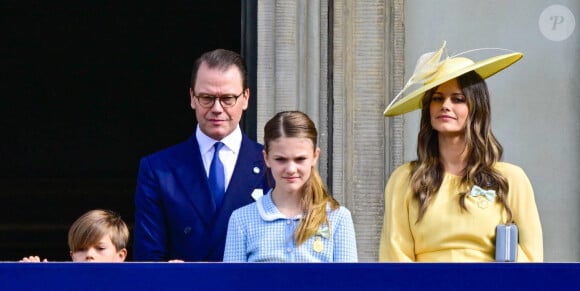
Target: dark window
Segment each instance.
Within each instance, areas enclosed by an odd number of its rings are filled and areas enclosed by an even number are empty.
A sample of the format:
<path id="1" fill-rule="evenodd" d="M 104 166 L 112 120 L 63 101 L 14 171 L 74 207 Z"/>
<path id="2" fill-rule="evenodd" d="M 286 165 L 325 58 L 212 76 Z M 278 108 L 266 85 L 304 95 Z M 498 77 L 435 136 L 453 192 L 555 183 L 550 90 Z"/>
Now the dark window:
<path id="1" fill-rule="evenodd" d="M 142 156 L 186 139 L 195 129 L 194 114 L 189 107 L 188 89 L 192 63 L 202 52 L 219 47 L 240 51 L 241 5 L 239 0 L 185 1 L 47 1 L 7 0 L 0 3 L 0 17 L 3 33 L 0 55 L 2 65 L 0 117 L 0 133 L 3 137 L 0 146 L 0 260 L 17 260 L 26 255 L 39 255 L 55 261 L 68 260 L 67 231 L 71 223 L 84 212 L 97 207 L 116 210 L 132 226 L 134 213 L 133 198 L 138 160 Z"/>

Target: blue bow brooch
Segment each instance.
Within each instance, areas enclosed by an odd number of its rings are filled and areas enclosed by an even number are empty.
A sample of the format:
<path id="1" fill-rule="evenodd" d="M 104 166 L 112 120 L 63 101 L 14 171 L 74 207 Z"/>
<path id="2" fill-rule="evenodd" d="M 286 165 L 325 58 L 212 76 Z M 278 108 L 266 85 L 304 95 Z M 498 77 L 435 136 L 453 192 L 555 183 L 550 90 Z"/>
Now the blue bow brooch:
<path id="1" fill-rule="evenodd" d="M 495 199 L 496 194 L 495 190 L 487 190 L 483 189 L 476 185 L 474 185 L 469 195 L 473 197 L 482 196 L 484 197 L 491 202 L 493 202 Z"/>

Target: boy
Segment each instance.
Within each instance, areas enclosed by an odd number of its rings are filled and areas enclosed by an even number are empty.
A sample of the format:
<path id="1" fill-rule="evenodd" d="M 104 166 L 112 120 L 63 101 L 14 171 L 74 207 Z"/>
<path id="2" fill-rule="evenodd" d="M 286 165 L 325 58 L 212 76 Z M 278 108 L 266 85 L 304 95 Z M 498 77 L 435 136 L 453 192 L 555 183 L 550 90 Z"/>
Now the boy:
<path id="1" fill-rule="evenodd" d="M 69 229 L 68 238 L 68 243 L 71 257 L 73 262 L 123 262 L 127 255 L 127 251 L 126 247 L 129 239 L 129 231 L 126 224 L 119 215 L 111 210 L 92 210 L 84 214 L 75 221 Z M 41 262 L 39 256 L 30 256 L 22 258 L 21 262 Z M 48 261 L 45 258 L 43 262 Z"/>

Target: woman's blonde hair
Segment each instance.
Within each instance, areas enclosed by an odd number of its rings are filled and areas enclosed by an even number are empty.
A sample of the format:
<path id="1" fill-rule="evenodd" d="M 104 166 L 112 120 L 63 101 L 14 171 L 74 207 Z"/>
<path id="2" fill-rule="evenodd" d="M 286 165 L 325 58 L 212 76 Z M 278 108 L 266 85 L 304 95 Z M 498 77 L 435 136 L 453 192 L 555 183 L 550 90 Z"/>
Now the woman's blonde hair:
<path id="1" fill-rule="evenodd" d="M 129 238 L 129 231 L 126 224 L 118 214 L 110 210 L 95 209 L 87 212 L 77 219 L 71 226 L 68 233 L 68 243 L 70 251 L 75 252 L 79 250 L 85 249 L 98 243 L 104 235 L 109 235 L 117 251 L 119 251 L 127 247 L 127 245 Z"/>
<path id="2" fill-rule="evenodd" d="M 303 217 L 294 233 L 294 237 L 297 245 L 300 245 L 311 237 L 316 234 L 322 224 L 326 223 L 328 225 L 328 220 L 326 207 L 329 203 L 332 210 L 337 209 L 340 205 L 330 194 L 326 189 L 316 168 L 314 166 L 310 176 L 303 187 L 303 194 L 301 204 L 302 205 Z M 270 142 L 282 137 L 291 137 L 306 138 L 311 140 L 313 144 L 313 150 L 317 149 L 317 130 L 313 122 L 305 113 L 298 111 L 285 111 L 278 113 L 271 119 L 266 124 L 264 128 L 264 141 L 266 154 L 268 153 Z"/>

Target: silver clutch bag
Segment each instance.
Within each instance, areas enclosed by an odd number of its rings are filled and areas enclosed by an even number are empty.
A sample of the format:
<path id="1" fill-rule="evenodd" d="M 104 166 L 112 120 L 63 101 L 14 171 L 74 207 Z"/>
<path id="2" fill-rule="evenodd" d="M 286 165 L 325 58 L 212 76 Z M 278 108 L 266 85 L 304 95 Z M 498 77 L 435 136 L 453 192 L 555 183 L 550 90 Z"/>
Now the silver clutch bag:
<path id="1" fill-rule="evenodd" d="M 516 224 L 513 223 L 509 224 L 499 224 L 496 228 L 496 262 L 514 262 L 516 261 L 518 241 L 518 229 Z"/>

